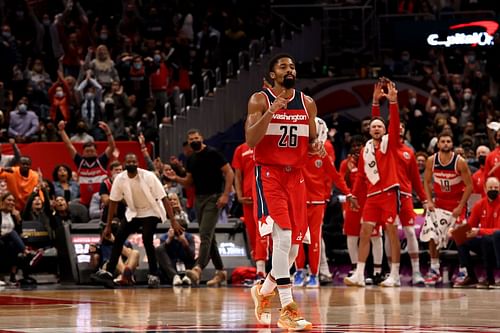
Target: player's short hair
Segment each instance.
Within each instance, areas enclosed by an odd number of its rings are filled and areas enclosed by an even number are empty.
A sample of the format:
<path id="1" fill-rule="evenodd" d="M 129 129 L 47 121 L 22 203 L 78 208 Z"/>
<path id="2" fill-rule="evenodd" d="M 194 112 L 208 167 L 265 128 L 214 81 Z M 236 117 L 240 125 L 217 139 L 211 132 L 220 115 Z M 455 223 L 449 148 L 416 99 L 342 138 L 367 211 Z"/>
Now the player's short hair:
<path id="1" fill-rule="evenodd" d="M 199 134 L 201 137 L 201 133 L 200 130 L 195 128 L 192 128 L 188 130 L 187 133 L 187 137 L 189 137 L 191 135 L 195 134 Z"/>
<path id="2" fill-rule="evenodd" d="M 382 121 L 381 122 L 385 125 L 383 126 L 387 127 L 386 124 L 385 120 L 381 117 L 379 116 L 375 116 L 371 118 L 370 121 L 370 125 L 371 127 L 371 123 L 376 120 Z"/>
<path id="3" fill-rule="evenodd" d="M 422 151 L 419 151 L 415 153 L 415 158 L 417 158 L 421 156 L 425 158 L 425 160 L 427 160 L 429 156 L 428 155 L 427 153 Z"/>
<path id="4" fill-rule="evenodd" d="M 451 131 L 446 130 L 441 132 L 437 135 L 438 141 L 443 137 L 450 137 L 453 143 L 454 139 L 453 134 Z"/>
<path id="5" fill-rule="evenodd" d="M 269 71 L 267 72 L 274 72 L 274 67 L 278 62 L 279 60 L 283 58 L 287 58 L 291 59 L 294 64 L 296 63 L 295 59 L 289 54 L 285 53 L 280 53 L 271 58 L 271 59 L 269 62 Z"/>

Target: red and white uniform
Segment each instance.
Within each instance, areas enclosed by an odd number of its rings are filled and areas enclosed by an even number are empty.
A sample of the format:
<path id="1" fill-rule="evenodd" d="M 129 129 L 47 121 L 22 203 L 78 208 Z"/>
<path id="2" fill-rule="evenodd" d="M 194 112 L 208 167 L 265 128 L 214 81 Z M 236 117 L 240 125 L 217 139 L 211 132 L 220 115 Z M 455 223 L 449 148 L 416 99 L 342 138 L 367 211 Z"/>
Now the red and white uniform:
<path id="1" fill-rule="evenodd" d="M 399 200 L 398 186 L 399 188 L 398 165 L 399 133 L 400 129 L 399 112 L 397 103 L 389 103 L 390 120 L 391 119 L 388 131 L 387 146 L 385 152 L 381 149 L 382 142 L 379 146 L 374 147 L 375 153 L 375 160 L 379 176 L 379 180 L 375 183 L 370 182 L 366 174 L 365 167 L 370 168 L 369 161 L 365 162 L 364 151 L 369 148 L 365 145 L 360 154 L 358 162 L 358 174 L 354 186 L 353 193 L 356 197 L 360 197 L 366 188 L 366 194 L 367 198 L 362 213 L 362 218 L 364 222 L 371 222 L 380 225 L 390 224 L 394 223 L 398 212 Z"/>
<path id="2" fill-rule="evenodd" d="M 292 96 L 287 104 L 287 108 L 278 110 L 274 113 L 264 136 L 254 148 L 254 159 L 256 164 L 255 173 L 256 182 L 254 188 L 254 207 L 258 223 L 264 225 L 271 219 L 282 228 L 292 230 L 292 242 L 300 245 L 307 229 L 306 196 L 305 181 L 302 172 L 302 168 L 307 160 L 309 141 L 309 115 L 306 109 L 304 94 L 294 88 Z M 268 106 L 277 98 L 270 89 L 266 89 L 261 92 L 267 98 Z"/>
<path id="3" fill-rule="evenodd" d="M 255 167 L 255 163 L 253 159 L 254 150 L 244 143 L 237 147 L 234 153 L 232 163 L 232 167 L 241 171 L 242 175 L 242 195 L 245 197 L 252 197 L 252 185 L 255 179 L 254 171 Z M 253 210 L 253 205 L 249 204 L 243 204 L 243 211 L 244 221 L 250 242 L 251 249 L 253 254 L 253 258 L 255 261 L 260 260 L 266 260 L 268 256 L 267 250 L 268 246 L 268 237 L 262 237 L 256 232 L 258 226 L 254 217 Z"/>
<path id="4" fill-rule="evenodd" d="M 460 156 L 452 152 L 452 157 L 447 164 L 443 164 L 440 160 L 440 152 L 433 155 L 433 165 L 432 169 L 433 177 L 433 190 L 435 198 L 435 207 L 447 210 L 451 212 L 458 206 L 461 200 L 465 187 L 462 177 L 458 170 L 458 161 Z M 457 222 L 464 219 L 466 208 L 457 220 Z"/>
<path id="5" fill-rule="evenodd" d="M 109 159 L 104 153 L 97 158 L 89 162 L 89 160 L 82 157 L 76 153 L 74 161 L 77 166 L 77 171 L 80 188 L 80 202 L 88 207 L 90 203 L 93 194 L 99 191 L 101 183 L 108 177 L 107 166 Z"/>
<path id="6" fill-rule="evenodd" d="M 488 177 L 492 177 L 493 176 L 500 180 L 500 146 L 498 146 L 487 156 L 484 168 L 484 172 L 485 176 L 484 181 L 486 181 Z"/>
<path id="7" fill-rule="evenodd" d="M 484 188 L 485 179 L 484 166 L 482 166 L 472 175 L 473 189 L 473 193 L 477 194 L 481 194 L 482 197 L 485 197 L 486 195 Z"/>
<path id="8" fill-rule="evenodd" d="M 307 219 L 310 235 L 310 242 L 308 254 L 311 274 L 316 275 L 319 273 L 319 265 L 321 253 L 321 228 L 327 201 L 325 198 L 329 197 L 333 183 L 340 191 L 347 195 L 351 193 L 345 182 L 336 169 L 330 154 L 325 155 L 323 158 L 318 155 L 308 155 L 307 163 L 303 170 L 304 177 L 307 191 Z M 301 244 L 300 246 L 299 253 L 296 259 L 296 265 L 297 269 L 301 269 L 305 267 L 305 256 Z"/>
<path id="9" fill-rule="evenodd" d="M 416 215 L 414 211 L 412 195 L 413 190 L 415 190 L 419 199 L 424 202 L 426 197 L 423 186 L 421 182 L 415 155 L 412 149 L 401 142 L 398 152 L 398 165 L 400 181 L 401 205 L 399 215 L 400 220 L 403 227 L 409 226 L 413 226 Z"/>

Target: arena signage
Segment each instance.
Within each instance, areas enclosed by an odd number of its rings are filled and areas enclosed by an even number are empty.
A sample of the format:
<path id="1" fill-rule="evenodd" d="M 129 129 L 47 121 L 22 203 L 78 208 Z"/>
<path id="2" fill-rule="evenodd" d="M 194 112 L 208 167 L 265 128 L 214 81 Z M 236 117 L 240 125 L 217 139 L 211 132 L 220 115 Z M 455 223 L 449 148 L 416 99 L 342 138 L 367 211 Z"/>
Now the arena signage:
<path id="1" fill-rule="evenodd" d="M 452 46 L 471 45 L 472 47 L 481 46 L 489 46 L 494 45 L 494 35 L 498 28 L 499 24 L 494 21 L 476 21 L 472 22 L 454 25 L 449 27 L 450 32 L 451 31 L 459 30 L 453 34 L 449 34 L 445 37 L 441 37 L 436 33 L 428 34 L 427 41 L 428 45 L 435 46 L 441 46 L 448 47 Z M 465 29 L 468 31 L 461 32 L 459 31 Z M 471 30 L 479 30 L 475 31 L 471 32 Z"/>

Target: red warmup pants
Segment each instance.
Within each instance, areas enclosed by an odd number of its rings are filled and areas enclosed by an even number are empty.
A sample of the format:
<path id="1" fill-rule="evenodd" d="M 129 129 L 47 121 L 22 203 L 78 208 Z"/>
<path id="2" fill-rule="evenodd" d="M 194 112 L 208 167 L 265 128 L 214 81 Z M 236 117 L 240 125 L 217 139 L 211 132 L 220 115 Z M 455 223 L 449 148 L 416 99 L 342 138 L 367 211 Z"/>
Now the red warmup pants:
<path id="1" fill-rule="evenodd" d="M 308 250 L 308 254 L 310 270 L 312 275 L 318 275 L 319 271 L 319 266 L 321 254 L 322 225 L 326 204 L 307 204 L 307 218 L 310 235 L 310 242 Z M 303 242 L 299 246 L 299 251 L 295 263 L 297 269 L 303 269 L 305 266 L 305 256 Z"/>
<path id="2" fill-rule="evenodd" d="M 250 243 L 251 253 L 252 257 L 254 261 L 262 260 L 266 261 L 268 258 L 269 236 L 261 237 L 258 231 L 258 226 L 257 221 L 254 216 L 253 204 L 243 204 L 243 212 L 244 222 L 246 229 L 248 238 Z"/>

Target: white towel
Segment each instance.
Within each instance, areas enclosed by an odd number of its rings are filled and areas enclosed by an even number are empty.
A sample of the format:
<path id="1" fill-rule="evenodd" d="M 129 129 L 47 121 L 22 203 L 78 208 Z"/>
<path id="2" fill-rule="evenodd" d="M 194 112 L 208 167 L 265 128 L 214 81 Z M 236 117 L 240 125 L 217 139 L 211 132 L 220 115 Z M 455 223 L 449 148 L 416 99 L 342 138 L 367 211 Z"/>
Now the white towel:
<path id="1" fill-rule="evenodd" d="M 373 139 L 370 139 L 366 144 L 363 152 L 364 164 L 364 170 L 367 177 L 371 184 L 375 185 L 380 179 L 379 173 L 378 171 L 375 153 L 375 148 L 373 143 Z M 381 140 L 380 149 L 383 154 L 387 153 L 388 143 L 388 135 L 384 135 Z"/>
<path id="2" fill-rule="evenodd" d="M 449 240 L 448 237 L 448 232 L 449 228 L 453 227 L 456 219 L 453 217 L 451 212 L 440 208 L 436 208 L 434 212 L 427 211 L 424 224 L 421 231 L 420 236 L 420 240 L 423 242 L 427 242 L 433 239 L 437 245 L 437 249 L 446 248 Z"/>

